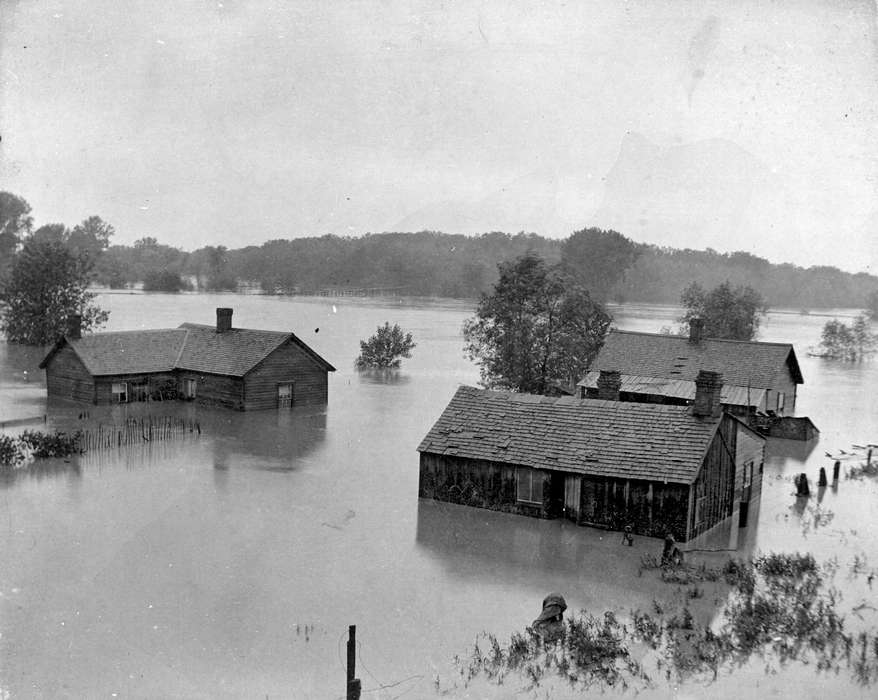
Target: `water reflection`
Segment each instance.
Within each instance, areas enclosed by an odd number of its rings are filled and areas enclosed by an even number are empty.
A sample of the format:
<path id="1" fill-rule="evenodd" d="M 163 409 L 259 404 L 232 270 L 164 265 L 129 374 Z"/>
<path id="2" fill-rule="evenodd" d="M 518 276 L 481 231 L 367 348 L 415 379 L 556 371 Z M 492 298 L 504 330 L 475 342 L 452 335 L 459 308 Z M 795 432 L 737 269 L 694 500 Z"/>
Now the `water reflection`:
<path id="1" fill-rule="evenodd" d="M 410 375 L 399 369 L 393 368 L 380 369 L 378 368 L 364 369 L 357 372 L 358 379 L 361 384 L 392 385 L 401 385 L 408 384 L 411 380 Z"/>

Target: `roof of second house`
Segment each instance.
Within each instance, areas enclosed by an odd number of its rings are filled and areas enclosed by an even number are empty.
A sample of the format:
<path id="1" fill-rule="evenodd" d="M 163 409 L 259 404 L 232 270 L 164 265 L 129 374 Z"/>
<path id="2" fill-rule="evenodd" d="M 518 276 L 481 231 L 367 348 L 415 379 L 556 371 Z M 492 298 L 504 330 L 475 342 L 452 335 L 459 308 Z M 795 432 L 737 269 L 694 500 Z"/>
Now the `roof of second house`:
<path id="1" fill-rule="evenodd" d="M 772 388 L 782 368 L 787 367 L 795 383 L 804 383 L 793 347 L 790 343 L 774 343 L 706 338 L 694 344 L 685 336 L 614 330 L 608 334 L 602 347 L 589 369 L 593 371 L 614 370 L 641 377 L 657 377 L 694 381 L 701 369 L 722 373 L 723 384 L 744 387 Z"/>
<path id="2" fill-rule="evenodd" d="M 464 386 L 459 388 L 442 414 L 417 448 L 422 452 L 609 477 L 692 483 L 723 417 L 694 417 L 689 406 L 539 396 L 484 390 Z"/>
<path id="3" fill-rule="evenodd" d="M 696 390 L 695 381 L 682 379 L 674 379 L 663 377 L 646 377 L 627 374 L 622 374 L 621 379 L 620 391 L 634 394 L 653 395 L 658 395 L 694 401 Z M 721 403 L 738 406 L 761 406 L 767 390 L 763 388 L 730 385 L 724 383 L 721 388 Z M 596 389 L 600 371 L 594 370 L 588 372 L 579 385 L 589 389 Z"/>
<path id="4" fill-rule="evenodd" d="M 39 365 L 44 368 L 55 354 L 65 345 L 70 346 L 93 376 L 144 374 L 180 369 L 213 374 L 241 377 L 248 373 L 283 343 L 289 341 L 297 345 L 322 368 L 334 372 L 334 367 L 292 333 L 284 332 L 234 328 L 218 333 L 214 326 L 184 323 L 179 328 L 113 332 L 84 335 L 80 338 L 63 337 L 53 347 Z"/>

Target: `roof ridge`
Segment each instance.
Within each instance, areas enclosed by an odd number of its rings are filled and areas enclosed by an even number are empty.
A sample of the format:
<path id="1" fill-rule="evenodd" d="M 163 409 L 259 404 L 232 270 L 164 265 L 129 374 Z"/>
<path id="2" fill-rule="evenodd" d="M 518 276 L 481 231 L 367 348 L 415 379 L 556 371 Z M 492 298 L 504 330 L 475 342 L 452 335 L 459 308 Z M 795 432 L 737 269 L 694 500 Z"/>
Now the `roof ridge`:
<path id="1" fill-rule="evenodd" d="M 732 339 L 720 338 L 702 337 L 701 342 L 711 342 L 734 343 L 757 345 L 767 345 L 793 348 L 793 344 L 788 342 Z M 618 329 L 613 329 L 609 332 L 616 333 L 634 335 L 640 335 L 661 338 L 665 338 L 688 342 L 689 339 L 687 335 L 683 335 L 637 331 Z"/>
<path id="2" fill-rule="evenodd" d="M 183 340 L 178 351 L 175 359 L 173 365 L 174 369 L 178 369 L 180 364 L 180 359 L 182 355 L 189 337 L 189 329 L 183 329 L 185 333 Z"/>

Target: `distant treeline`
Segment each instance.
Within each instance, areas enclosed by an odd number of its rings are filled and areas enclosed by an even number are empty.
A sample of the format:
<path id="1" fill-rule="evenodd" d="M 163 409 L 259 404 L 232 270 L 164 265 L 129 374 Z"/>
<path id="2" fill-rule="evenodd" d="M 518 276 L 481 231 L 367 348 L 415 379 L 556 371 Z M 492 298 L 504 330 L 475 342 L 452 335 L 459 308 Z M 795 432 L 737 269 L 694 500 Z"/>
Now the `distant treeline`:
<path id="1" fill-rule="evenodd" d="M 254 287 L 271 294 L 305 294 L 326 290 L 382 288 L 395 289 L 402 295 L 476 298 L 490 290 L 497 277 L 497 263 L 516 258 L 530 249 L 551 263 L 562 261 L 563 242 L 531 234 L 487 233 L 476 237 L 435 232 L 370 234 L 360 237 L 326 236 L 273 241 L 230 251 L 221 246 L 203 248 L 190 253 L 158 243 L 155 239 L 142 239 L 133 246 L 110 246 L 96 263 L 97 282 L 117 288 L 147 282 L 147 288 L 161 290 L 163 285 L 174 285 L 177 274 L 184 289 L 190 279 L 195 288 L 213 290 Z M 878 277 L 864 273 L 851 274 L 826 265 L 806 269 L 790 264 L 775 264 L 746 252 L 720 253 L 713 250 L 673 249 L 635 243 L 638 256 L 611 289 L 609 300 L 678 304 L 682 288 L 695 280 L 707 289 L 727 280 L 734 285 L 748 285 L 762 293 L 771 308 L 863 307 L 869 294 L 878 290 Z"/>

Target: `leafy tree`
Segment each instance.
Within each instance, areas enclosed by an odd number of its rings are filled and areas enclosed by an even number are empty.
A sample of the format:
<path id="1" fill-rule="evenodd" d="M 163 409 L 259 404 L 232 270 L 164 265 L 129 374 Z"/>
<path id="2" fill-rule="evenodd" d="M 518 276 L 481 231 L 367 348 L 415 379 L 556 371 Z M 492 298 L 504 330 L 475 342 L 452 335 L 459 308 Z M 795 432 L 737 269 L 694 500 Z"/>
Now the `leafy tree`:
<path id="1" fill-rule="evenodd" d="M 561 250 L 562 263 L 569 274 L 588 290 L 593 298 L 605 302 L 615 285 L 622 279 L 626 271 L 634 264 L 641 252 L 641 247 L 618 232 L 596 228 L 588 228 L 573 233 L 562 245 Z"/>
<path id="2" fill-rule="evenodd" d="M 6 272 L 11 266 L 12 259 L 22 238 L 32 231 L 33 220 L 30 215 L 31 207 L 23 198 L 3 190 L 0 194 L 0 274 Z"/>
<path id="3" fill-rule="evenodd" d="M 53 342 L 66 331 L 68 315 L 80 314 L 82 318 L 82 329 L 87 331 L 103 325 L 109 314 L 91 303 L 96 295 L 87 291 L 91 269 L 88 261 L 74 254 L 62 241 L 54 240 L 49 236 L 39 238 L 35 236 L 27 240 L 15 259 L 9 278 L 0 287 L 0 305 L 2 312 L 0 327 L 9 341 L 34 345 L 45 345 Z"/>
<path id="4" fill-rule="evenodd" d="M 482 384 L 487 387 L 546 395 L 560 387 L 571 387 L 579 380 L 598 351 L 609 328 L 611 319 L 602 306 L 592 300 L 587 290 L 562 272 L 557 266 L 550 267 L 537 254 L 527 253 L 514 261 L 499 264 L 499 278 L 491 294 L 482 296 L 474 317 L 464 323 L 463 332 L 468 356 L 479 365 Z"/>
<path id="5" fill-rule="evenodd" d="M 687 312 L 678 320 L 687 327 L 692 318 L 701 318 L 704 322 L 703 336 L 713 338 L 743 340 L 751 340 L 755 338 L 761 321 L 767 311 L 767 306 L 761 294 L 749 286 L 739 286 L 735 288 L 727 281 L 707 292 L 695 281 L 683 290 L 680 299 Z"/>
<path id="6" fill-rule="evenodd" d="M 855 318 L 851 327 L 835 318 L 827 322 L 822 330 L 821 347 L 825 356 L 838 359 L 858 360 L 875 351 L 878 339 L 871 331 L 868 320 L 865 315 L 860 314 Z"/>
<path id="7" fill-rule="evenodd" d="M 73 228 L 67 236 L 68 245 L 78 255 L 87 257 L 94 261 L 109 247 L 110 239 L 116 231 L 113 226 L 105 222 L 98 216 L 91 216 Z"/>
<path id="8" fill-rule="evenodd" d="M 416 345 L 412 338 L 411 333 L 404 333 L 398 324 L 390 326 L 389 322 L 385 322 L 384 326 L 379 326 L 376 331 L 368 340 L 360 341 L 361 352 L 355 363 L 356 367 L 360 369 L 369 368 L 396 368 L 400 366 L 401 358 L 411 358 L 411 351 Z"/>
<path id="9" fill-rule="evenodd" d="M 187 284 L 181 277 L 180 273 L 169 270 L 152 270 L 146 274 L 143 283 L 143 291 L 171 292 L 175 293 L 188 288 Z"/>

